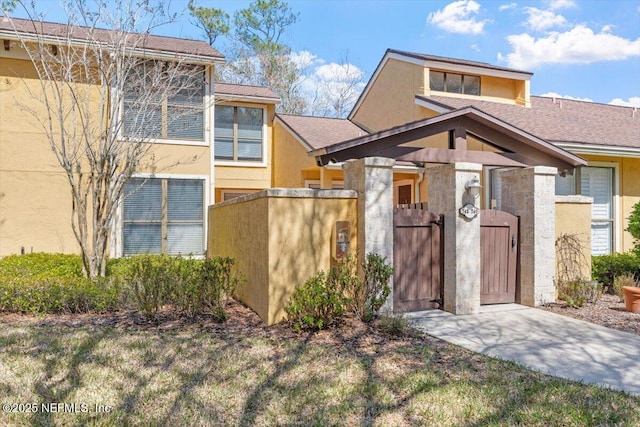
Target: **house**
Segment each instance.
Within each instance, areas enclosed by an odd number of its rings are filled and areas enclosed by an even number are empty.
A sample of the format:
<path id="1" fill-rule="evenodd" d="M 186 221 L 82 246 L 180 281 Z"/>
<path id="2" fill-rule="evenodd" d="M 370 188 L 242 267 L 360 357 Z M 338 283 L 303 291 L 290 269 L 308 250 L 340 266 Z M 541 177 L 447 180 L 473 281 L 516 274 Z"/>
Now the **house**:
<path id="1" fill-rule="evenodd" d="M 633 247 L 633 238 L 624 229 L 633 205 L 640 201 L 640 113 L 634 108 L 561 99 L 532 96 L 530 92 L 531 73 L 479 62 L 434 56 L 388 49 L 347 119 L 337 120 L 277 115 L 274 127 L 276 148 L 280 141 L 297 141 L 300 147 L 290 148 L 299 158 L 303 149 L 314 155 L 323 154 L 323 148 L 336 144 L 335 132 L 341 128 L 345 141 L 357 138 L 362 134 L 374 133 L 471 107 L 587 160 L 589 164 L 570 171 L 560 170 L 556 180 L 556 195 L 579 194 L 593 198 L 592 219 L 592 255 L 627 251 Z M 426 202 L 428 192 L 424 179 L 424 165 L 404 162 L 394 168 L 394 203 Z M 321 169 L 305 159 L 295 171 L 290 168 L 288 178 L 278 177 L 275 183 L 307 185 L 320 183 L 324 189 L 339 186 L 343 178 L 339 165 L 329 163 Z M 494 177 L 502 167 L 485 164 L 482 176 L 484 189 L 481 203 L 484 208 L 500 208 L 499 183 Z M 445 149 L 452 145 L 449 134 L 441 133 L 406 145 Z M 495 141 L 468 134 L 469 150 L 496 152 Z"/>
<path id="2" fill-rule="evenodd" d="M 272 123 L 278 98 L 270 89 L 256 87 L 213 83 L 213 68 L 224 61 L 224 56 L 205 42 L 144 34 L 136 45 L 134 55 L 149 61 L 180 61 L 201 70 L 204 84 L 195 97 L 193 113 L 182 114 L 190 120 L 189 127 L 179 120 L 172 126 L 168 113 L 184 106 L 171 99 L 158 99 L 157 112 L 144 117 L 145 125 L 156 130 L 151 151 L 154 161 L 144 162 L 128 185 L 113 225 L 109 244 L 111 256 L 125 256 L 140 253 L 203 254 L 206 249 L 206 206 L 231 197 L 271 187 L 272 161 Z M 109 43 L 110 36 L 107 30 L 96 30 L 90 35 L 88 29 L 60 24 L 7 18 L 0 20 L 0 38 L 3 42 L 0 54 L 0 257 L 11 254 L 40 251 L 73 253 L 80 251 L 70 223 L 72 206 L 69 184 L 51 149 L 43 131 L 34 124 L 24 107 L 41 88 L 32 62 L 19 40 L 31 43 L 44 42 L 54 51 L 62 44 L 81 48 L 92 36 L 95 41 Z M 131 113 L 136 106 L 125 98 L 123 111 Z M 129 132 L 126 117 L 123 132 Z"/>

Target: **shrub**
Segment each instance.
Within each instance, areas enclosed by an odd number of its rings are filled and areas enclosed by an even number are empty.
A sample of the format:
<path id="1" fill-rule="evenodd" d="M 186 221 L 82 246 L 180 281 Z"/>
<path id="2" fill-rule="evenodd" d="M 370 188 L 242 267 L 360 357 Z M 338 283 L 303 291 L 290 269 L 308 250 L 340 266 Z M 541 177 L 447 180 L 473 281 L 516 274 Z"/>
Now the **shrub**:
<path id="1" fill-rule="evenodd" d="M 386 264 L 386 259 L 376 254 L 368 254 L 363 265 L 364 279 L 358 277 L 356 257 L 350 255 L 327 274 L 322 271 L 296 290 L 288 302 L 285 310 L 294 330 L 311 329 L 322 329 L 334 323 L 347 312 L 353 312 L 362 320 L 367 322 L 372 320 L 384 303 L 390 293 L 389 281 L 393 273 L 393 267 Z"/>
<path id="2" fill-rule="evenodd" d="M 569 281 L 560 281 L 558 287 L 558 294 L 560 299 L 565 301 L 569 306 L 575 308 L 584 306 L 584 304 L 596 302 L 602 293 L 602 284 L 595 281 L 587 281 L 580 279 Z"/>
<path id="3" fill-rule="evenodd" d="M 627 286 L 631 286 L 633 287 L 638 285 L 633 275 L 629 274 L 624 274 L 616 277 L 614 279 L 612 288 L 615 295 L 618 296 L 619 300 L 622 301 L 624 300 L 624 296 L 623 292 L 622 287 Z"/>
<path id="4" fill-rule="evenodd" d="M 640 202 L 633 205 L 632 211 L 628 219 L 629 223 L 628 228 L 625 230 L 628 232 L 634 237 L 634 242 L 635 246 L 633 251 L 636 255 L 640 257 Z"/>
<path id="5" fill-rule="evenodd" d="M 80 255 L 39 253 L 32 253 L 23 255 L 10 255 L 0 259 L 0 278 L 5 279 L 31 277 L 58 278 L 82 277 L 82 264 Z"/>
<path id="6" fill-rule="evenodd" d="M 619 254 L 615 253 L 608 255 L 596 256 L 592 257 L 592 279 L 596 280 L 606 286 L 611 286 L 616 277 L 628 274 L 640 279 L 640 256 L 633 253 Z"/>
<path id="7" fill-rule="evenodd" d="M 162 306 L 170 305 L 184 315 L 193 316 L 203 313 L 211 313 L 218 320 L 225 319 L 224 305 L 227 296 L 231 296 L 239 279 L 233 276 L 231 271 L 234 263 L 232 259 L 219 257 L 204 260 L 163 255 L 141 255 L 117 261 L 109 265 L 109 273 L 128 290 L 128 300 L 132 301 L 135 308 L 148 317 L 155 317 Z"/>
<path id="8" fill-rule="evenodd" d="M 63 278 L 53 275 L 47 276 L 43 273 L 37 277 L 27 276 L 20 278 L 0 279 L 0 311 L 39 314 L 46 314 L 104 312 L 118 310 L 120 302 L 120 288 L 113 282 L 103 278 L 90 279 L 82 277 Z"/>
<path id="9" fill-rule="evenodd" d="M 332 281 L 328 279 L 325 272 L 321 271 L 295 290 L 284 309 L 294 330 L 299 331 L 306 329 L 322 329 L 327 327 L 336 322 L 344 313 L 347 301 L 344 295 L 332 285 Z"/>

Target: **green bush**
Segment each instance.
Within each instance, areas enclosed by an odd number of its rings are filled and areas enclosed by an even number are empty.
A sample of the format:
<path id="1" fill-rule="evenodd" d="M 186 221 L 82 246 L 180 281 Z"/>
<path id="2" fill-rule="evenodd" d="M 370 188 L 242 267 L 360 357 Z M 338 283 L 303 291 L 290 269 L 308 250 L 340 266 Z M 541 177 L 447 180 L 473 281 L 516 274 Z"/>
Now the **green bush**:
<path id="1" fill-rule="evenodd" d="M 633 205 L 632 212 L 628 219 L 629 223 L 626 231 L 630 233 L 634 238 L 634 242 L 635 246 L 633 251 L 636 255 L 640 257 L 640 202 Z"/>
<path id="2" fill-rule="evenodd" d="M 393 267 L 386 264 L 386 260 L 379 255 L 370 253 L 366 257 L 363 267 L 364 277 L 362 281 L 358 276 L 356 256 L 349 256 L 328 273 L 322 271 L 296 290 L 285 307 L 285 311 L 294 330 L 311 329 L 322 329 L 336 323 L 346 312 L 352 312 L 365 322 L 371 321 L 385 302 L 390 292 L 389 281 L 393 273 Z"/>
<path id="3" fill-rule="evenodd" d="M 306 329 L 322 329 L 327 327 L 339 320 L 345 312 L 346 298 L 343 293 L 331 286 L 336 282 L 328 278 L 325 272 L 321 271 L 295 290 L 284 309 L 294 330 L 299 331 Z"/>
<path id="4" fill-rule="evenodd" d="M 148 316 L 155 316 L 162 306 L 171 305 L 182 314 L 191 315 L 210 312 L 219 320 L 226 318 L 224 307 L 226 297 L 232 295 L 237 281 L 231 272 L 234 262 L 228 258 L 218 258 L 202 260 L 161 255 L 145 255 L 109 260 L 107 264 L 107 278 L 88 279 L 82 276 L 82 266 L 80 256 L 74 255 L 37 253 L 26 255 L 13 255 L 0 259 L 0 311 L 28 313 L 67 313 L 115 311 L 124 308 L 133 307 Z"/>
<path id="5" fill-rule="evenodd" d="M 96 312 L 100 313 L 117 310 L 120 304 L 120 288 L 113 282 L 103 278 L 91 279 L 80 277 L 63 278 L 53 275 L 48 277 L 42 272 L 38 277 L 28 276 L 21 278 L 0 279 L 0 311 L 37 314 L 85 313 Z"/>
<path id="6" fill-rule="evenodd" d="M 592 279 L 597 281 L 606 286 L 612 286 L 615 278 L 616 277 L 628 274 L 640 279 L 640 256 L 633 253 L 619 254 L 615 253 L 610 255 L 592 256 Z"/>
<path id="7" fill-rule="evenodd" d="M 598 300 L 602 292 L 602 284 L 595 281 L 587 281 L 580 279 L 558 282 L 558 295 L 560 299 L 565 301 L 570 307 L 581 307 L 588 303 L 593 303 Z"/>
<path id="8" fill-rule="evenodd" d="M 193 316 L 203 313 L 209 313 L 219 320 L 225 319 L 224 304 L 227 297 L 232 295 L 239 280 L 232 275 L 233 259 L 219 257 L 204 260 L 163 255 L 140 255 L 114 262 L 109 268 L 109 274 L 128 290 L 128 300 L 132 302 L 135 308 L 147 316 L 154 317 L 163 305 L 171 305 L 182 314 Z"/>
<path id="9" fill-rule="evenodd" d="M 0 259 L 0 279 L 20 278 L 29 277 L 58 278 L 82 277 L 82 264 L 80 255 L 38 253 L 32 253 L 23 255 L 10 255 Z"/>

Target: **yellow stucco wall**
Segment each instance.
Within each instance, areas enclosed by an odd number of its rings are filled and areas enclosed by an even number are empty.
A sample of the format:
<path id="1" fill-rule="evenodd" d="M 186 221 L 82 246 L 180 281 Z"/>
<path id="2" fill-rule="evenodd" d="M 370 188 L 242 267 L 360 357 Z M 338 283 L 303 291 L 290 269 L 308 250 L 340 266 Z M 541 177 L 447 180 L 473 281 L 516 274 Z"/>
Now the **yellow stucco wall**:
<path id="1" fill-rule="evenodd" d="M 304 146 L 284 127 L 279 123 L 274 124 L 274 140 L 272 149 L 273 153 L 273 161 L 272 178 L 273 187 L 296 188 L 300 188 L 304 187 L 305 176 L 302 172 L 304 170 L 313 170 L 317 171 L 319 180 L 320 168 L 317 166 L 314 158 L 309 156 Z"/>
<path id="2" fill-rule="evenodd" d="M 351 250 L 356 251 L 356 198 L 316 198 L 307 190 L 307 197 L 287 197 L 277 196 L 279 190 L 270 190 L 251 196 L 219 205 L 209 206 L 209 256 L 229 256 L 236 260 L 236 271 L 244 277 L 245 282 L 238 290 L 238 298 L 253 309 L 268 325 L 283 320 L 285 304 L 296 287 L 302 284 L 320 270 L 328 270 L 330 266 L 330 250 L 332 227 L 336 220 L 351 220 Z"/>
<path id="3" fill-rule="evenodd" d="M 32 112 L 25 112 L 21 105 L 34 109 L 43 109 L 28 91 L 38 94 L 41 89 L 32 65 L 28 60 L 9 58 L 0 55 L 0 125 L 0 257 L 21 252 L 23 246 L 26 252 L 36 251 L 74 253 L 80 251 L 71 227 L 72 204 L 69 185 L 66 176 L 52 152 L 47 139 L 40 128 L 35 125 Z M 142 160 L 138 173 L 144 173 L 209 176 L 211 159 L 209 148 L 205 146 L 179 145 L 160 143 L 153 145 L 152 155 Z"/>
<path id="4" fill-rule="evenodd" d="M 352 120 L 357 124 L 370 131 L 376 131 L 428 117 L 424 109 L 416 105 L 414 101 L 415 95 L 424 92 L 425 82 L 425 76 L 424 67 L 390 58 L 381 70 L 374 85 L 370 89 Z"/>
<path id="5" fill-rule="evenodd" d="M 556 232 L 556 240 L 564 234 L 576 237 L 579 241 L 582 248 L 581 254 L 578 258 L 581 266 L 581 277 L 591 279 L 591 219 L 592 199 L 580 196 L 556 196 L 556 218 L 555 222 Z M 560 262 L 560 257 L 556 256 L 556 262 Z"/>

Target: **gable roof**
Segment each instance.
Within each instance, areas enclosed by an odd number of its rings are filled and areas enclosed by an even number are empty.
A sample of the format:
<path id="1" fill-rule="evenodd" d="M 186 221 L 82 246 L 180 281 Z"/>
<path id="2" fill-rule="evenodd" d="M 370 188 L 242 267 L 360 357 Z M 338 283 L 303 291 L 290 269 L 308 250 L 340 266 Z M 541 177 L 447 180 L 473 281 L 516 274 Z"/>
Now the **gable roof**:
<path id="1" fill-rule="evenodd" d="M 533 75 L 533 73 L 526 71 L 494 65 L 489 63 L 483 62 L 460 59 L 419 53 L 405 51 L 394 49 L 387 49 L 387 53 L 393 53 L 402 56 L 430 62 L 437 62 L 447 64 L 463 65 L 487 69 L 525 74 L 529 75 Z"/>
<path id="2" fill-rule="evenodd" d="M 257 101 L 274 104 L 279 102 L 280 100 L 279 96 L 269 88 L 262 86 L 244 85 L 224 83 L 215 83 L 215 92 L 217 97 L 219 95 L 222 100 L 234 100 Z"/>
<path id="3" fill-rule="evenodd" d="M 463 73 L 477 74 L 481 72 L 483 75 L 490 76 L 526 80 L 530 80 L 533 73 L 499 66 L 483 62 L 474 61 L 409 52 L 395 49 L 387 49 L 384 55 L 352 109 L 348 116 L 349 120 L 353 118 L 371 88 L 375 83 L 380 73 L 386 64 L 391 59 L 413 64 L 423 67 L 448 70 Z"/>
<path id="4" fill-rule="evenodd" d="M 640 112 L 633 108 L 573 100 L 532 96 L 530 109 L 520 106 L 473 99 L 438 96 L 428 96 L 416 95 L 417 103 L 428 108 L 432 106 L 440 111 L 447 110 L 451 111 L 468 106 L 472 106 L 528 132 L 557 145 L 568 146 L 572 144 L 585 145 L 640 148 Z"/>
<path id="5" fill-rule="evenodd" d="M 585 160 L 536 136 L 529 133 L 472 106 L 468 106 L 432 117 L 405 124 L 371 134 L 336 143 L 313 151 L 309 153 L 317 158 L 318 165 L 325 165 L 329 163 L 370 156 L 380 156 L 422 163 L 448 163 L 460 161 L 470 161 L 488 165 L 511 166 L 533 166 L 537 165 L 554 166 L 561 170 L 571 170 L 575 167 L 588 164 Z M 493 145 L 506 151 L 497 153 L 460 149 L 440 149 L 403 146 L 403 144 L 447 131 L 461 129 L 483 139 L 490 140 Z"/>
<path id="6" fill-rule="evenodd" d="M 282 114 L 278 113 L 275 119 L 285 126 L 309 151 L 316 150 L 344 141 L 360 137 L 364 135 L 368 135 L 368 132 L 346 119 L 309 116 Z"/>
<path id="7" fill-rule="evenodd" d="M 0 38 L 9 39 L 25 38 L 35 40 L 42 38 L 51 43 L 61 42 L 68 39 L 80 43 L 92 40 L 105 43 L 112 41 L 113 31 L 105 29 L 84 27 L 57 23 L 15 18 L 0 18 Z M 192 40 L 147 34 L 139 34 L 135 33 L 130 35 L 132 39 L 132 43 L 136 50 L 141 50 L 148 54 L 164 54 L 168 53 L 193 59 L 206 60 L 210 62 L 221 62 L 225 59 L 223 55 L 204 41 Z"/>

